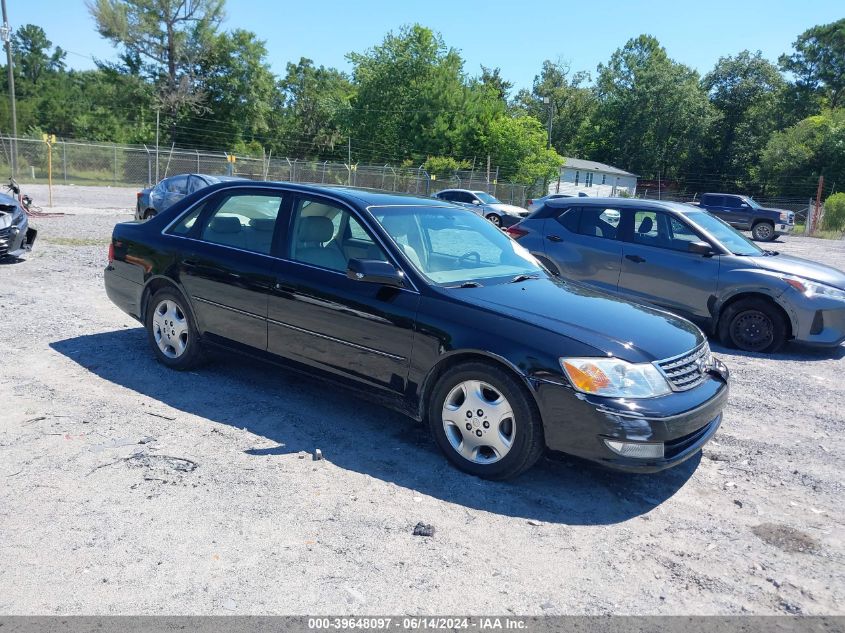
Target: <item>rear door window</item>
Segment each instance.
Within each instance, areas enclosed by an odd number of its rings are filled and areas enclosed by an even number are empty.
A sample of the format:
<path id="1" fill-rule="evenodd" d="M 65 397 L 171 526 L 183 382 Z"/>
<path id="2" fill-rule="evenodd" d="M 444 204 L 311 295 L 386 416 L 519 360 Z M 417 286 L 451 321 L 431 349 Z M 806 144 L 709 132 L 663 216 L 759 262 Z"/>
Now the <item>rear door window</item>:
<path id="1" fill-rule="evenodd" d="M 583 207 L 580 211 L 580 215 L 577 232 L 583 235 L 608 239 L 617 239 L 618 227 L 620 222 L 621 216 L 620 212 L 615 209 L 596 207 Z"/>
<path id="2" fill-rule="evenodd" d="M 558 215 L 557 221 L 569 231 L 576 234 L 579 230 L 580 214 L 580 208 L 573 208 L 566 211 L 559 216 Z"/>
<path id="3" fill-rule="evenodd" d="M 701 204 L 707 206 L 718 207 L 723 206 L 723 196 L 713 195 L 704 195 L 702 197 Z"/>
<path id="4" fill-rule="evenodd" d="M 173 193 L 183 195 L 187 195 L 188 177 L 186 176 L 174 176 L 166 181 L 166 189 L 168 193 Z"/>
<path id="5" fill-rule="evenodd" d="M 270 254 L 275 225 L 282 206 L 283 196 L 279 194 L 236 193 L 227 196 L 205 222 L 200 234 L 200 239 L 212 243 L 258 253 Z"/>

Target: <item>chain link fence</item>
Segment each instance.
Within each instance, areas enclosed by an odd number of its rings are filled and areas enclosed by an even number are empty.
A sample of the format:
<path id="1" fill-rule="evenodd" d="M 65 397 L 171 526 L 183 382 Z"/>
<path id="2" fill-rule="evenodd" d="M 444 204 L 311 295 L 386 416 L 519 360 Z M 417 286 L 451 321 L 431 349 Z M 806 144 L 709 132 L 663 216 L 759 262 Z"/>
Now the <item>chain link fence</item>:
<path id="1" fill-rule="evenodd" d="M 528 187 L 520 184 L 497 182 L 498 168 L 492 168 L 489 180 L 487 172 L 459 171 L 442 178 L 430 174 L 422 168 L 336 163 L 268 156 L 253 157 L 205 151 L 144 146 L 124 146 L 102 143 L 60 140 L 50 145 L 41 140 L 0 136 L 0 168 L 23 183 L 46 183 L 52 167 L 52 183 L 59 184 L 130 186 L 146 187 L 174 174 L 191 173 L 238 176 L 251 179 L 332 185 L 343 185 L 427 196 L 446 188 L 461 188 L 486 191 L 507 203 L 524 206 Z M 16 158 L 13 175 L 12 155 Z"/>

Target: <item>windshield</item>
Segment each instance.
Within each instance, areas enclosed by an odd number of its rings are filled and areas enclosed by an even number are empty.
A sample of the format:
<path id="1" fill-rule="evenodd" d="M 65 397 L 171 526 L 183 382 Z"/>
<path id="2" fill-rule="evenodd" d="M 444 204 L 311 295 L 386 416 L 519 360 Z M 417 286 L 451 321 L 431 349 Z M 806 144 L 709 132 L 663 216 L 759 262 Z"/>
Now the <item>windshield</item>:
<path id="1" fill-rule="evenodd" d="M 764 254 L 761 249 L 738 231 L 720 219 L 704 211 L 685 212 L 685 217 L 719 241 L 723 246 L 736 255 L 754 256 Z"/>
<path id="2" fill-rule="evenodd" d="M 745 197 L 744 200 L 751 208 L 756 209 L 760 209 L 763 207 L 762 206 L 750 197 Z"/>
<path id="3" fill-rule="evenodd" d="M 420 273 L 434 283 L 449 286 L 475 282 L 481 285 L 509 281 L 519 275 L 546 276 L 541 267 L 529 252 L 508 237 L 487 220 L 467 210 L 431 207 L 379 207 L 371 209 L 372 214 Z"/>
<path id="4" fill-rule="evenodd" d="M 483 203 L 488 204 L 502 204 L 499 200 L 493 196 L 485 192 L 481 191 L 476 191 L 472 193 L 474 193 Z"/>

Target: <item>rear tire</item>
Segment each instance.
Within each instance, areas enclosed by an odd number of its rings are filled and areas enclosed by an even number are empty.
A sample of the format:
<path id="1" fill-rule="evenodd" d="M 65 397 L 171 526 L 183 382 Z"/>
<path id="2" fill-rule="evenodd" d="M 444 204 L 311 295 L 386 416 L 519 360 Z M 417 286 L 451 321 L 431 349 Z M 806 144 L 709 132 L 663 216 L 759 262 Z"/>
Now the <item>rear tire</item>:
<path id="1" fill-rule="evenodd" d="M 541 457 L 545 448 L 543 429 L 538 409 L 524 385 L 508 372 L 491 364 L 480 362 L 468 362 L 449 369 L 438 380 L 429 397 L 427 406 L 429 426 L 436 443 L 451 463 L 464 472 L 487 479 L 500 480 L 513 478 L 531 468 Z"/>
<path id="2" fill-rule="evenodd" d="M 144 220 L 149 220 L 153 218 L 157 215 L 157 211 L 154 209 L 147 209 L 144 215 Z"/>
<path id="3" fill-rule="evenodd" d="M 757 241 L 771 241 L 775 239 L 776 235 L 773 223 L 765 221 L 760 221 L 752 226 L 752 237 Z"/>
<path id="4" fill-rule="evenodd" d="M 759 298 L 749 298 L 740 300 L 730 305 L 720 317 L 718 329 L 719 337 L 723 344 L 749 352 L 766 353 L 773 353 L 779 350 L 786 341 L 788 334 L 787 322 L 779 308 L 770 301 Z"/>
<path id="5" fill-rule="evenodd" d="M 187 370 L 196 367 L 202 360 L 202 350 L 193 314 L 183 296 L 173 289 L 165 288 L 155 293 L 148 302 L 145 324 L 149 342 L 158 361 L 175 370 Z"/>

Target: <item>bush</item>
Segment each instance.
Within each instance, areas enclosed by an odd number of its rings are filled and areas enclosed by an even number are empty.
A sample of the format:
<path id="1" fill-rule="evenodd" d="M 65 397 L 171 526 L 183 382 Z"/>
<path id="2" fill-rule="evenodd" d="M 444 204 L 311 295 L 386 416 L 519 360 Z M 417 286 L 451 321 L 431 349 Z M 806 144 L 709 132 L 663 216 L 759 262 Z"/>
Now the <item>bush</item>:
<path id="1" fill-rule="evenodd" d="M 826 200 L 824 204 L 823 228 L 826 230 L 839 231 L 845 230 L 845 193 L 840 192 L 830 196 Z"/>

